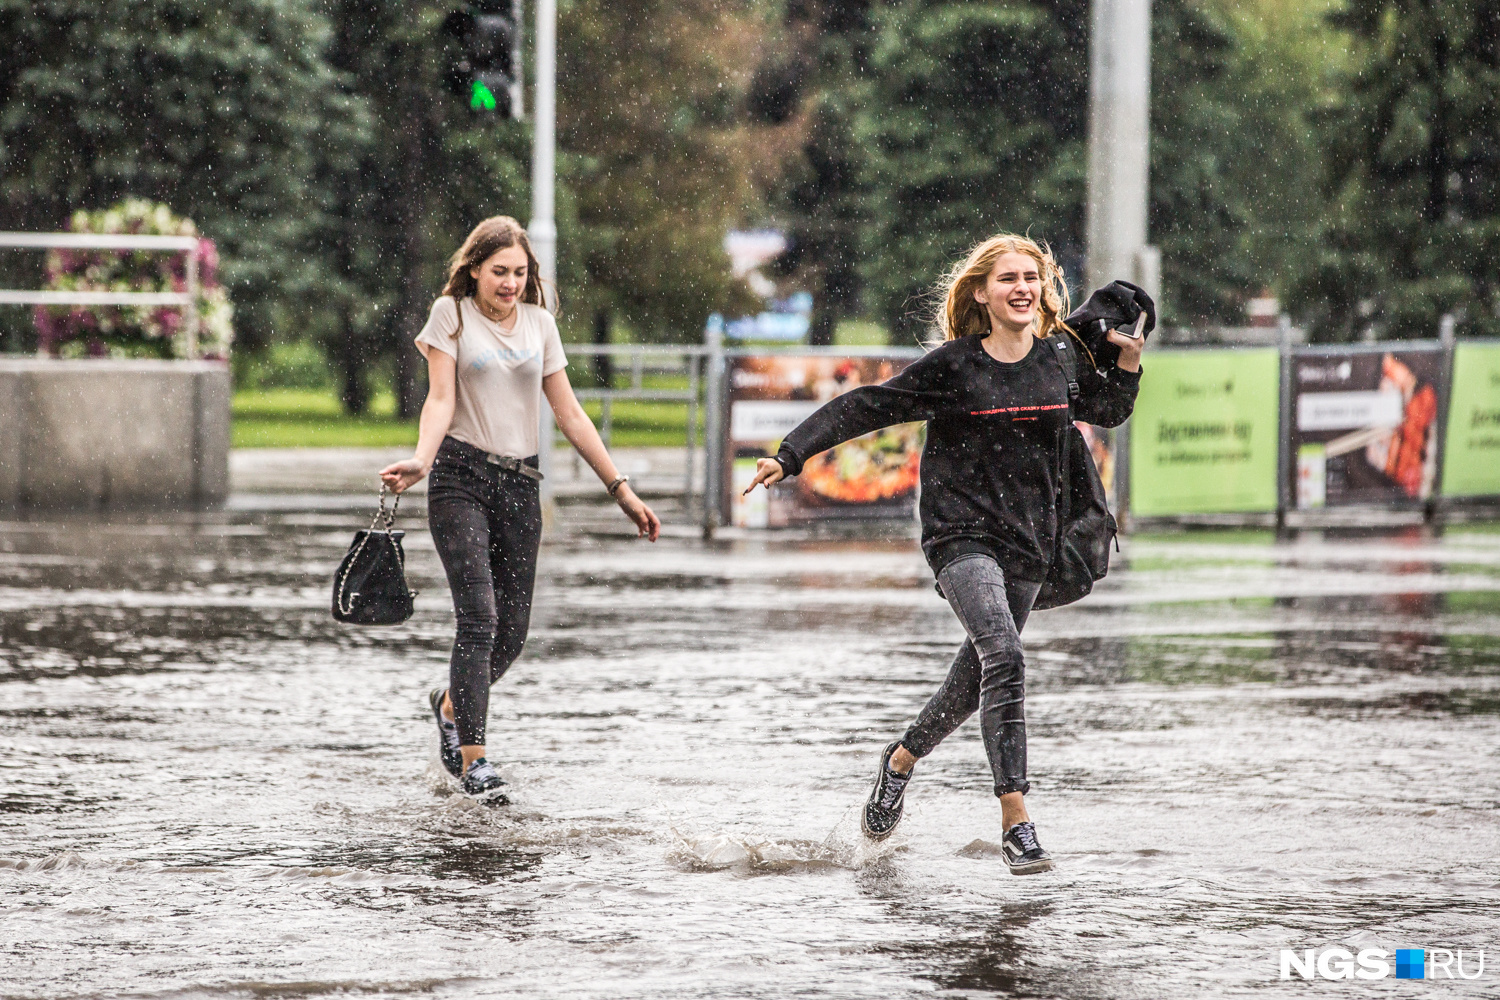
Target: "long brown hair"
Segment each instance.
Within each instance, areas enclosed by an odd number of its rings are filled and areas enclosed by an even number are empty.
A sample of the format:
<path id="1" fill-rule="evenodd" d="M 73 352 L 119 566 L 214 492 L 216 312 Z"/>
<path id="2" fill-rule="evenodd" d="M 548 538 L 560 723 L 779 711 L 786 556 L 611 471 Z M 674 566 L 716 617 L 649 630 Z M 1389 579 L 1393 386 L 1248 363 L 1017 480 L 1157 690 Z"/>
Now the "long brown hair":
<path id="1" fill-rule="evenodd" d="M 1060 267 L 1046 245 L 1024 236 L 1002 233 L 993 236 L 973 247 L 964 260 L 954 265 L 938 285 L 937 292 L 941 297 L 940 313 L 936 318 L 944 342 L 973 334 L 988 334 L 992 328 L 986 305 L 975 300 L 974 292 L 984 287 L 999 256 L 1016 251 L 1037 260 L 1041 282 L 1041 292 L 1034 332 L 1037 337 L 1045 338 L 1060 330 L 1071 332 L 1062 318 L 1069 311 L 1070 295 Z"/>
<path id="2" fill-rule="evenodd" d="M 496 216 L 484 220 L 474 228 L 450 260 L 447 279 L 441 294 L 453 297 L 460 307 L 463 299 L 477 293 L 477 281 L 470 272 L 479 267 L 496 252 L 514 246 L 519 246 L 524 250 L 527 260 L 527 278 L 520 297 L 521 302 L 541 306 L 545 306 L 538 262 L 530 245 L 526 231 L 514 217 Z M 454 334 L 455 338 L 462 333 L 462 314 L 460 310 L 460 323 Z"/>

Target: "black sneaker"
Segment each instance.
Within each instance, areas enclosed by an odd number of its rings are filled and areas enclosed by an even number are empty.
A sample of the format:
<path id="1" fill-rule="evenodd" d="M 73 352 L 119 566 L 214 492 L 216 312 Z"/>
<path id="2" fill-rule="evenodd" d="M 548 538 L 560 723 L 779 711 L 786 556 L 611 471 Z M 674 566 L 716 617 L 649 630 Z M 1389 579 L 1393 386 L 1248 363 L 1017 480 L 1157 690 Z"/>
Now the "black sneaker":
<path id="1" fill-rule="evenodd" d="M 911 778 L 911 774 L 901 774 L 891 769 L 889 763 L 891 757 L 900 744 L 898 740 L 886 747 L 880 758 L 875 785 L 861 813 L 862 828 L 868 837 L 877 840 L 883 840 L 893 832 L 902 817 L 904 802 L 904 793 Z"/>
<path id="2" fill-rule="evenodd" d="M 502 790 L 505 782 L 486 758 L 481 757 L 473 762 L 464 773 L 461 782 L 464 793 L 472 799 L 489 804 L 505 804 L 509 801 Z"/>
<path id="3" fill-rule="evenodd" d="M 1050 855 L 1040 846 L 1033 822 L 1028 821 L 1015 824 L 1002 837 L 1002 848 L 1006 862 L 1013 875 L 1026 875 L 1052 870 L 1053 862 Z"/>
<path id="4" fill-rule="evenodd" d="M 440 758 L 445 769 L 455 778 L 461 778 L 463 773 L 462 756 L 457 728 L 455 723 L 445 718 L 442 713 L 442 705 L 448 689 L 434 689 L 429 696 L 429 702 L 438 727 Z"/>

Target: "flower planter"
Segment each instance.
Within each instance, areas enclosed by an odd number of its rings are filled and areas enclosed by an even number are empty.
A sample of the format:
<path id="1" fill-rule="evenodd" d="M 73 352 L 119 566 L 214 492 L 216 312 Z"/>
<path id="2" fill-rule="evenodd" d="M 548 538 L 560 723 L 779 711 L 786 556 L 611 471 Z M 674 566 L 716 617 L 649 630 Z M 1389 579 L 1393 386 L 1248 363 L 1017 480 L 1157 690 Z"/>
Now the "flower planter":
<path id="1" fill-rule="evenodd" d="M 146 360 L 53 360 L 0 358 L 0 507 L 46 509 L 119 507 L 182 509 L 221 503 L 227 495 L 231 384 L 228 366 L 222 362 Z"/>

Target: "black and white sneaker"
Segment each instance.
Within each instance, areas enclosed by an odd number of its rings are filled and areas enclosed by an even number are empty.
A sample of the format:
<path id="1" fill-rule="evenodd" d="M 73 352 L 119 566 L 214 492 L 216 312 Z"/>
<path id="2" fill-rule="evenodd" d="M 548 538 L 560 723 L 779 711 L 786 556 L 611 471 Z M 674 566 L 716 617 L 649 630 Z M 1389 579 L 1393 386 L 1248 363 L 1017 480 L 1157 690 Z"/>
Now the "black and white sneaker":
<path id="1" fill-rule="evenodd" d="M 509 800 L 503 792 L 504 780 L 486 758 L 481 757 L 473 762 L 464 773 L 461 780 L 462 789 L 467 796 L 474 800 L 490 804 L 507 804 Z"/>
<path id="2" fill-rule="evenodd" d="M 440 688 L 432 691 L 429 696 L 429 701 L 438 729 L 440 758 L 445 769 L 455 778 L 461 778 L 463 774 L 462 756 L 456 723 L 445 718 L 442 712 L 442 705 L 448 690 Z"/>
<path id="3" fill-rule="evenodd" d="M 889 744 L 881 755 L 874 787 L 861 813 L 862 827 L 866 835 L 875 840 L 883 840 L 892 833 L 900 821 L 904 806 L 904 794 L 911 777 L 910 773 L 902 774 L 891 769 L 889 760 L 900 744 L 899 740 Z"/>
<path id="4" fill-rule="evenodd" d="M 1028 821 L 1015 824 L 1002 837 L 1002 848 L 1006 862 L 1013 875 L 1026 875 L 1052 870 L 1053 862 L 1050 855 L 1040 846 L 1033 822 Z"/>

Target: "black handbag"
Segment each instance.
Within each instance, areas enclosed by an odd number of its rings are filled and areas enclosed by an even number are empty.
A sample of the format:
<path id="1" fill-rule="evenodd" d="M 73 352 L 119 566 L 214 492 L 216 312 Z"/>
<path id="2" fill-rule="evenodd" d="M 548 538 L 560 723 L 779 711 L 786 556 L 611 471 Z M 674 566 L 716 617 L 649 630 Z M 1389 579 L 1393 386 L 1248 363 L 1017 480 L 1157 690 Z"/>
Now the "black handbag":
<path id="1" fill-rule="evenodd" d="M 1090 593 L 1095 582 L 1107 574 L 1111 541 L 1118 548 L 1116 522 L 1109 510 L 1106 492 L 1084 437 L 1073 422 L 1073 410 L 1079 391 L 1075 348 L 1068 335 L 1064 333 L 1053 337 L 1068 382 L 1069 418 L 1062 458 L 1061 488 L 1058 500 L 1058 530 L 1051 567 L 1032 607 L 1039 610 L 1057 607 L 1076 601 Z"/>
<path id="2" fill-rule="evenodd" d="M 358 530 L 334 577 L 332 613 L 335 620 L 345 623 L 367 625 L 389 625 L 404 622 L 413 614 L 416 593 L 408 589 L 404 574 L 404 554 L 401 543 L 405 532 L 393 530 L 396 510 L 399 505 L 400 494 L 388 512 L 386 506 L 386 488 L 382 484 L 379 509 L 367 530 Z"/>

